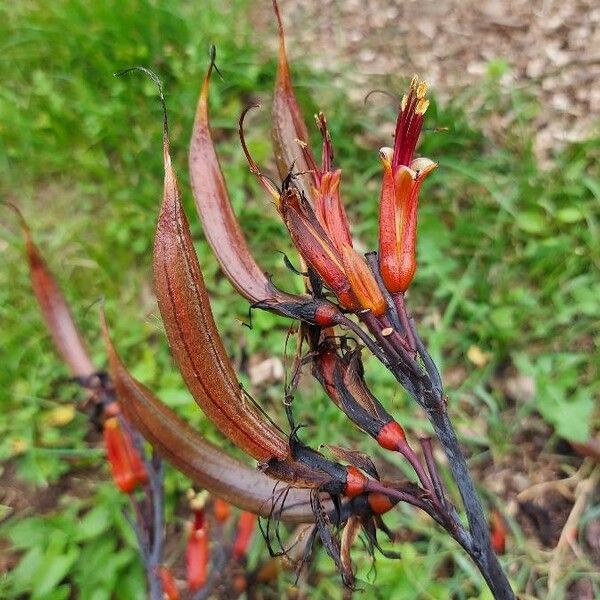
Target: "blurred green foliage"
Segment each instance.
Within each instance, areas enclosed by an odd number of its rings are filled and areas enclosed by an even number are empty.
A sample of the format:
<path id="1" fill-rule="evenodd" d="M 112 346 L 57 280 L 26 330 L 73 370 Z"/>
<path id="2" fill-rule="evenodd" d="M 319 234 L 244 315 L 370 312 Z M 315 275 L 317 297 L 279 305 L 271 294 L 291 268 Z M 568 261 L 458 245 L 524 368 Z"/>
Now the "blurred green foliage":
<path id="1" fill-rule="evenodd" d="M 246 329 L 247 307 L 220 274 L 201 233 L 187 186 L 187 147 L 199 85 L 206 68 L 208 43 L 216 43 L 224 81 L 215 80 L 211 93 L 213 124 L 234 205 L 261 265 L 288 289 L 301 284 L 285 269 L 280 253 L 292 250 L 280 222 L 248 172 L 235 133 L 238 115 L 249 99 L 269 100 L 274 78 L 274 26 L 259 33 L 249 25 L 249 3 L 244 1 L 188 3 L 151 0 L 90 3 L 68 0 L 47 3 L 26 0 L 0 6 L 0 140 L 0 192 L 20 205 L 72 305 L 99 366 L 105 365 L 94 302 L 103 296 L 115 341 L 134 374 L 211 438 L 224 444 L 195 409 L 171 361 L 151 290 L 151 243 L 162 188 L 161 117 L 154 84 L 138 75 L 115 79 L 113 72 L 139 63 L 153 68 L 164 80 L 171 123 L 173 153 L 217 320 L 233 355 L 282 353 L 287 323 L 271 314 L 253 313 L 253 329 Z M 538 168 L 527 123 L 537 107 L 524 92 L 505 93 L 496 81 L 510 66 L 501 59 L 491 62 L 485 87 L 467 92 L 444 107 L 432 102 L 428 124 L 450 128 L 447 133 L 426 134 L 419 151 L 441 163 L 423 190 L 419 226 L 419 270 L 408 300 L 434 355 L 446 372 L 466 364 L 468 349 L 476 345 L 491 358 L 483 367 L 469 367 L 457 389 L 449 389 L 458 425 L 476 432 L 469 448 L 475 460 L 490 446 L 493 455 L 508 453 L 526 415 L 540 414 L 560 435 L 584 440 L 598 423 L 594 408 L 598 397 L 600 262 L 600 140 L 596 137 L 558 153 L 550 170 Z M 20 476 L 43 489 L 74 468 L 103 471 L 101 453 L 88 447 L 88 423 L 81 413 L 65 426 L 52 424 L 52 410 L 78 396 L 73 386 L 58 383 L 68 373 L 54 354 L 30 290 L 17 223 L 8 211 L 1 215 L 0 267 L 0 461 L 12 459 Z M 71 488 L 51 513 L 8 520 L 1 531 L 23 556 L 17 567 L 0 581 L 0 597 L 65 598 L 143 598 L 142 578 L 131 537 L 118 509 L 124 502 L 109 485 L 99 484 L 94 495 L 83 500 Z M 312 72 L 301 63 L 293 69 L 299 96 L 308 116 L 320 107 L 327 113 L 339 162 L 344 170 L 343 191 L 355 233 L 371 248 L 376 241 L 379 166 L 376 149 L 390 143 L 395 108 L 380 101 L 363 106 L 346 98 L 343 76 Z M 481 584 L 471 565 L 440 535 L 402 510 L 397 522 L 426 532 L 424 540 L 402 546 L 401 564 L 379 558 L 377 586 L 388 598 L 420 597 L 476 597 Z M 297 401 L 295 410 L 309 440 L 366 444 L 313 384 Z M 377 393 L 400 414 L 402 423 L 424 429 L 428 425 L 395 389 L 381 367 L 370 362 L 367 373 Z M 271 168 L 268 108 L 250 116 L 246 133 L 256 161 Z M 534 379 L 534 398 L 511 403 L 493 381 L 510 367 Z M 513 115 L 501 143 L 485 138 L 480 126 L 495 112 Z M 324 577 L 312 597 L 340 597 L 339 579 Z M 170 514 L 186 480 L 170 472 L 167 482 Z M 279 385 L 263 392 L 264 406 L 281 416 Z M 456 566 L 452 577 L 430 577 L 452 552 Z M 513 558 L 527 556 L 527 541 L 518 535 Z M 477 111 L 464 112 L 476 92 L 484 97 Z M 362 576 L 369 582 L 370 563 L 366 554 L 359 562 Z M 517 582 L 527 581 L 528 566 L 523 562 L 514 576 Z M 399 92 L 397 80 L 377 82 Z M 322 557 L 318 566 L 327 574 L 332 565 Z M 291 46 L 291 57 L 302 54 Z"/>

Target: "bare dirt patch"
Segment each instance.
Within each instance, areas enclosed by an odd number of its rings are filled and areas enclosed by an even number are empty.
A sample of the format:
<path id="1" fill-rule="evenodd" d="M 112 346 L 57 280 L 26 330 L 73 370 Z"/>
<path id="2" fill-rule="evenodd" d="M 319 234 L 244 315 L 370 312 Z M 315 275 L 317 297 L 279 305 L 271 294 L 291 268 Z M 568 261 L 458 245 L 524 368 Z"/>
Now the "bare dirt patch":
<path id="1" fill-rule="evenodd" d="M 588 138 L 597 129 L 600 112 L 600 4 L 594 0 L 513 0 L 509 1 L 477 0 L 428 0 L 397 2 L 386 0 L 299 0 L 281 4 L 291 58 L 300 56 L 314 67 L 341 71 L 356 83 L 361 95 L 377 75 L 409 77 L 416 72 L 429 81 L 440 99 L 455 97 L 467 88 L 476 88 L 485 77 L 490 61 L 505 61 L 510 68 L 499 82 L 505 91 L 518 88 L 526 91 L 539 101 L 540 109 L 533 122 L 537 156 L 544 161 L 566 142 Z M 257 19 L 269 24 L 269 3 L 257 3 Z M 484 125 L 489 128 L 508 128 L 510 121 L 500 119 Z M 475 109 L 480 100 L 475 93 L 470 102 Z"/>

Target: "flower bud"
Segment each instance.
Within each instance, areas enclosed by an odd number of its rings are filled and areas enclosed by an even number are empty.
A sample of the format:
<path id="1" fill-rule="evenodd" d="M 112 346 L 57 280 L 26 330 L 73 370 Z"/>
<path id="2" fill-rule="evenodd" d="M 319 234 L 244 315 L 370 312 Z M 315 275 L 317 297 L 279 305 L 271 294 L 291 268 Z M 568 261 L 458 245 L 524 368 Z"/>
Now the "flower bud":
<path id="1" fill-rule="evenodd" d="M 162 589 L 165 600 L 179 600 L 180 596 L 174 577 L 171 571 L 165 566 L 160 566 L 158 573 L 161 581 Z"/>
<path id="2" fill-rule="evenodd" d="M 111 468 L 111 472 L 116 485 L 124 493 L 132 493 L 137 486 L 146 483 L 148 478 L 144 464 L 128 432 L 122 429 L 117 417 L 110 417 L 104 422 L 103 434 L 107 457 Z"/>

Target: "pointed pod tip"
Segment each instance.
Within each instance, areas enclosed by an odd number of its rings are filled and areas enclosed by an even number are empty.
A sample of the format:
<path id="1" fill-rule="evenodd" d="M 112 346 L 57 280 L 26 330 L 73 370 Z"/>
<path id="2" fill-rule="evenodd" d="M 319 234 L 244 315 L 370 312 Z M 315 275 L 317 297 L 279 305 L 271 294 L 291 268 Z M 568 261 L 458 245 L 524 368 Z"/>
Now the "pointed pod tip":
<path id="1" fill-rule="evenodd" d="M 114 74 L 114 75 L 118 77 L 135 72 L 140 72 L 147 76 L 156 84 L 159 96 L 159 98 L 163 114 L 163 139 L 168 146 L 169 129 L 168 114 L 162 81 L 158 75 L 153 71 L 146 67 L 137 65 L 120 71 Z"/>
<path id="2" fill-rule="evenodd" d="M 205 125 L 208 121 L 208 97 L 211 77 L 214 69 L 222 81 L 224 78 L 216 63 L 217 50 L 215 44 L 209 44 L 209 58 L 210 62 L 203 80 L 196 111 L 196 121 L 201 120 Z"/>
<path id="3" fill-rule="evenodd" d="M 286 49 L 285 40 L 285 33 L 282 19 L 277 0 L 273 0 L 273 7 L 278 27 L 279 43 L 279 67 L 277 75 L 282 77 L 284 82 L 288 86 L 290 85 L 289 78 L 289 69 Z"/>
<path id="4" fill-rule="evenodd" d="M 284 32 L 282 20 L 277 0 L 272 0 L 273 9 L 274 11 L 278 26 L 280 38 L 280 42 L 284 45 Z"/>
<path id="5" fill-rule="evenodd" d="M 108 358 L 110 369 L 112 372 L 113 379 L 116 380 L 115 371 L 120 361 L 111 338 L 108 322 L 106 316 L 103 299 L 99 307 L 99 322 Z"/>
<path id="6" fill-rule="evenodd" d="M 112 347 L 112 342 L 111 342 L 107 320 L 104 305 L 105 304 L 101 303 L 98 310 L 100 326 L 104 341 L 106 346 L 111 345 Z"/>
<path id="7" fill-rule="evenodd" d="M 0 203 L 4 205 L 15 213 L 19 221 L 20 226 L 22 230 L 26 243 L 28 246 L 32 244 L 32 238 L 31 231 L 25 218 L 23 214 L 17 205 L 10 201 L 6 200 L 1 200 Z"/>

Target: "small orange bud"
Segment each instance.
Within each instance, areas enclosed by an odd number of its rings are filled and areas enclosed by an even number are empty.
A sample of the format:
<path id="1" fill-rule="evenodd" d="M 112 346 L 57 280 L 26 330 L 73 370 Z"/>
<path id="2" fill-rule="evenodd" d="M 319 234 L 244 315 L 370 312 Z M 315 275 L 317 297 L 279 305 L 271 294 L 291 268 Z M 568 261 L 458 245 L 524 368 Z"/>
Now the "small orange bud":
<path id="1" fill-rule="evenodd" d="M 376 439 L 379 445 L 383 448 L 394 451 L 397 450 L 400 443 L 406 440 L 405 433 L 402 427 L 395 421 L 390 421 L 380 429 Z"/>
<path id="2" fill-rule="evenodd" d="M 493 549 L 498 554 L 504 554 L 505 552 L 507 529 L 503 518 L 499 512 L 495 509 L 493 509 L 490 514 L 490 535 Z"/>
<path id="3" fill-rule="evenodd" d="M 394 504 L 387 495 L 379 492 L 373 492 L 368 495 L 368 502 L 373 514 L 378 515 L 384 514 L 393 508 Z"/>
<path id="4" fill-rule="evenodd" d="M 346 466 L 347 474 L 346 484 L 344 493 L 347 497 L 352 498 L 363 492 L 364 492 L 367 481 L 367 477 L 354 466 Z"/>
<path id="5" fill-rule="evenodd" d="M 113 478 L 118 488 L 125 493 L 131 493 L 139 485 L 146 483 L 147 479 L 147 473 L 143 462 L 128 432 L 122 429 L 117 417 L 110 417 L 104 422 L 103 434 L 106 451 Z"/>

